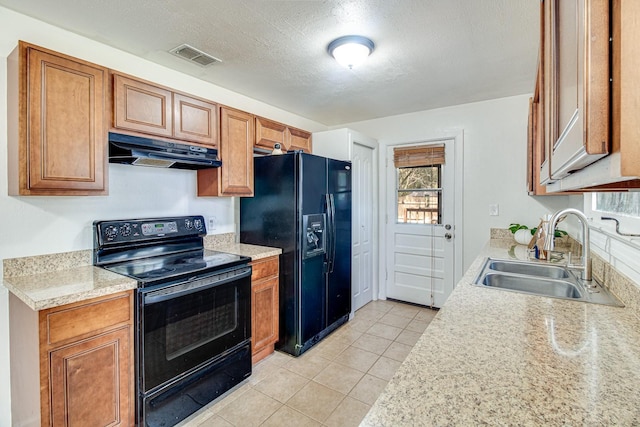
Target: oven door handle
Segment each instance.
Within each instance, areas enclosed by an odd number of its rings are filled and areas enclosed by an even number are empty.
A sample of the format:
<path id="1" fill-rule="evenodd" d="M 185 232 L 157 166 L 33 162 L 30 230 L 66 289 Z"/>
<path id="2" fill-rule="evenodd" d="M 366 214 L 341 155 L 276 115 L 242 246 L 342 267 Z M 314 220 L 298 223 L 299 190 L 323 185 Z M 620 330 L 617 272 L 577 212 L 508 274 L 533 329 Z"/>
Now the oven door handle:
<path id="1" fill-rule="evenodd" d="M 149 305 L 158 303 L 197 292 L 210 288 L 226 284 L 252 275 L 252 270 L 251 265 L 227 273 L 211 275 L 213 276 L 195 278 L 188 282 L 182 284 L 143 293 L 143 305 Z M 232 276 L 228 273 L 234 273 Z"/>

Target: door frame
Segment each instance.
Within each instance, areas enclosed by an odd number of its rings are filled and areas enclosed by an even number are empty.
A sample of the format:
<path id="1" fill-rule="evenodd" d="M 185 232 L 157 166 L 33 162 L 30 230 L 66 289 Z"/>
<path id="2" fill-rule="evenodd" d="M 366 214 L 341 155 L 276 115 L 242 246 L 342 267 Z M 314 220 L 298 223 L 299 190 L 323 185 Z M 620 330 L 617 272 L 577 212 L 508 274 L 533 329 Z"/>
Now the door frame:
<path id="1" fill-rule="evenodd" d="M 380 256 L 379 249 L 380 212 L 380 201 L 379 197 L 380 191 L 380 184 L 379 180 L 373 180 L 372 184 L 373 188 L 372 202 L 373 206 L 372 226 L 371 230 L 372 234 L 372 266 L 379 265 Z M 372 172 L 373 176 L 380 176 L 380 157 L 380 146 L 377 140 L 366 136 L 350 129 L 349 134 L 349 157 L 352 157 L 353 146 L 356 144 L 372 149 Z M 381 288 L 379 270 L 378 268 L 372 268 L 372 300 L 377 300 Z M 355 312 L 353 308 L 353 291 L 352 293 L 352 306 L 351 319 Z"/>
<path id="2" fill-rule="evenodd" d="M 387 205 L 390 197 L 394 197 L 395 189 L 387 188 L 387 168 L 394 165 L 389 165 L 389 160 L 386 154 L 388 147 L 413 144 L 432 144 L 444 141 L 453 141 L 454 153 L 454 211 L 453 222 L 454 266 L 453 289 L 462 277 L 462 271 L 464 263 L 463 256 L 463 242 L 464 238 L 463 227 L 463 169 L 464 135 L 463 129 L 445 133 L 439 136 L 408 140 L 380 140 L 380 152 L 385 154 L 379 156 L 379 189 L 378 206 L 382 215 L 379 224 L 378 236 L 380 236 L 378 251 L 378 260 L 386 260 L 387 234 L 387 224 L 389 220 L 386 213 Z M 379 263 L 378 277 L 383 279 L 378 281 L 378 299 L 386 299 L 387 269 L 387 261 Z"/>

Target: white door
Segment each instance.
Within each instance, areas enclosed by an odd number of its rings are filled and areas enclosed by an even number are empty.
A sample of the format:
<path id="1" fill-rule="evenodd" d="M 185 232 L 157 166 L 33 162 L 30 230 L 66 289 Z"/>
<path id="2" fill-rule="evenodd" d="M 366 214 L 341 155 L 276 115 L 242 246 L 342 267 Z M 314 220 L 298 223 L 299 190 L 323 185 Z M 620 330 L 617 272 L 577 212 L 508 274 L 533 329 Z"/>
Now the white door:
<path id="1" fill-rule="evenodd" d="M 375 191 L 374 186 L 375 178 L 373 174 L 374 162 L 374 148 L 354 142 L 352 154 L 352 187 L 353 191 L 352 198 L 352 216 L 353 220 L 352 229 L 352 311 L 356 310 L 372 300 L 373 274 L 373 241 L 374 225 L 373 221 L 374 207 L 374 197 Z"/>
<path id="2" fill-rule="evenodd" d="M 456 218 L 454 210 L 455 174 L 455 166 L 456 161 L 454 139 L 442 140 L 421 142 L 417 144 L 388 146 L 387 150 L 386 185 L 387 190 L 386 217 L 386 291 L 387 297 L 404 301 L 440 308 L 454 288 L 454 222 Z M 413 145 L 445 145 L 445 163 L 438 167 L 437 175 L 432 167 L 424 169 L 430 178 L 406 179 L 413 174 L 418 173 L 415 168 L 396 168 L 394 162 L 394 148 L 409 147 Z M 415 182 L 429 181 L 428 185 Z M 434 181 L 436 175 L 440 178 Z"/>

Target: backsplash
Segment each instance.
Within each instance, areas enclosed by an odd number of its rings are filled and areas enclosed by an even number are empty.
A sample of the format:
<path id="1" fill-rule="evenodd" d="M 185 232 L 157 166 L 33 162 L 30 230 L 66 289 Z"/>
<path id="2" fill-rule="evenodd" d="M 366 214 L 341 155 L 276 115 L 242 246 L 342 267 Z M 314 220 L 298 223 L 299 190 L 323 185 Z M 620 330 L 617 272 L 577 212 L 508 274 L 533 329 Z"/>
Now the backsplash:
<path id="1" fill-rule="evenodd" d="M 217 246 L 221 246 L 236 243 L 236 233 L 223 233 L 225 234 L 206 235 L 204 238 L 204 244 L 205 248 L 213 248 Z"/>
<path id="2" fill-rule="evenodd" d="M 76 251 L 43 255 L 4 259 L 3 264 L 3 277 L 10 277 L 41 274 L 47 272 L 67 270 L 79 267 L 92 265 L 93 257 L 93 250 L 81 250 Z"/>
<path id="3" fill-rule="evenodd" d="M 640 287 L 630 279 L 615 269 L 614 267 L 592 251 L 592 273 L 598 282 L 603 284 L 612 292 L 624 303 L 626 307 L 634 311 L 639 318 L 640 316 Z"/>

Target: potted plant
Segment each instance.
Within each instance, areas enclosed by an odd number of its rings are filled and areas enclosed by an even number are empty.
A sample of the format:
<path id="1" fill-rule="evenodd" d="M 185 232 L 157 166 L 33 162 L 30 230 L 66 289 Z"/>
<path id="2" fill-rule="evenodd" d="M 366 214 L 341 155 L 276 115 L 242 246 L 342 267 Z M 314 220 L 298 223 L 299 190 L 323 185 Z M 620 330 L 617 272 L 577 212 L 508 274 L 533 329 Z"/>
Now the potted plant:
<path id="1" fill-rule="evenodd" d="M 530 229 L 525 225 L 513 223 L 507 228 L 513 233 L 515 241 L 519 243 L 525 245 L 529 243 L 532 237 L 535 233 L 535 229 Z"/>
<path id="2" fill-rule="evenodd" d="M 532 236 L 537 232 L 538 226 L 530 229 L 525 225 L 513 223 L 507 228 L 514 234 L 514 239 L 521 244 L 528 244 L 531 240 Z M 556 229 L 554 235 L 557 238 L 561 238 L 569 234 L 565 231 L 560 229 Z"/>

